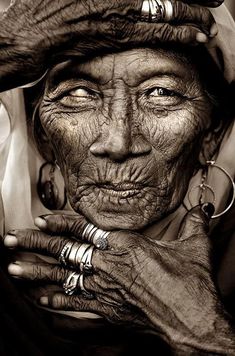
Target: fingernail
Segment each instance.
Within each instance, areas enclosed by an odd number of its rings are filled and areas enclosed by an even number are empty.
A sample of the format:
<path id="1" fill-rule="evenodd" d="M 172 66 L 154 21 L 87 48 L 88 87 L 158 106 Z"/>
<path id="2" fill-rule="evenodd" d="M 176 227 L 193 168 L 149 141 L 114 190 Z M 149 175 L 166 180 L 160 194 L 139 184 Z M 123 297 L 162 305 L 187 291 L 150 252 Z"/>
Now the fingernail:
<path id="1" fill-rule="evenodd" d="M 36 217 L 34 221 L 35 225 L 40 229 L 46 229 L 47 227 L 47 223 L 45 219 L 45 217 L 44 219 L 41 215 L 40 217 Z"/>
<path id="2" fill-rule="evenodd" d="M 201 208 L 202 210 L 206 215 L 209 219 L 213 216 L 215 209 L 213 204 L 208 202 L 209 203 L 204 203 Z"/>
<path id="3" fill-rule="evenodd" d="M 4 239 L 4 245 L 7 247 L 13 247 L 17 246 L 18 242 L 16 236 L 8 234 L 7 234 Z"/>
<path id="4" fill-rule="evenodd" d="M 216 36 L 218 32 L 218 28 L 215 22 L 211 27 L 210 32 L 210 37 L 212 37 Z"/>
<path id="5" fill-rule="evenodd" d="M 39 303 L 44 306 L 48 306 L 49 304 L 49 300 L 47 296 L 44 296 L 40 298 Z"/>
<path id="6" fill-rule="evenodd" d="M 196 35 L 196 38 L 197 42 L 202 43 L 206 43 L 208 42 L 208 38 L 204 33 L 200 32 L 199 31 Z"/>
<path id="7" fill-rule="evenodd" d="M 15 263 L 11 263 L 8 267 L 8 270 L 9 274 L 13 275 L 14 276 L 18 276 L 22 274 L 23 270 L 21 266 L 16 262 Z"/>

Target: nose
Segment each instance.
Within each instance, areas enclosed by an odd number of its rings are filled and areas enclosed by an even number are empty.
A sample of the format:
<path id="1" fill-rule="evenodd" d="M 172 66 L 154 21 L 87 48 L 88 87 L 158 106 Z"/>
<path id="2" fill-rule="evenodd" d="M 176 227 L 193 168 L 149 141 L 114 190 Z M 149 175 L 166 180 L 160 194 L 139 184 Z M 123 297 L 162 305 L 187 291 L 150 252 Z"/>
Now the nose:
<path id="1" fill-rule="evenodd" d="M 106 156 L 113 160 L 122 160 L 126 158 L 130 153 L 131 139 L 130 130 L 124 122 L 119 120 L 118 122 L 115 122 L 109 125 L 106 129 L 99 137 L 92 145 L 90 148 L 91 153 L 97 156 Z"/>
<path id="2" fill-rule="evenodd" d="M 151 150 L 151 146 L 145 139 L 142 135 L 138 134 L 132 135 L 132 131 L 128 124 L 122 121 L 111 123 L 107 128 L 105 133 L 104 131 L 91 146 L 90 151 L 93 155 L 107 157 L 115 161 L 122 161 L 130 157 L 148 154 Z"/>
<path id="3" fill-rule="evenodd" d="M 91 153 L 96 156 L 105 156 L 115 161 L 121 161 L 133 155 L 141 155 L 150 152 L 151 148 L 147 141 L 142 138 L 134 132 L 133 126 L 134 118 L 131 97 L 127 88 L 122 82 L 118 82 L 107 108 L 108 108 L 108 117 L 106 116 L 105 122 L 101 127 L 102 131 L 95 142 L 91 145 L 90 150 Z"/>

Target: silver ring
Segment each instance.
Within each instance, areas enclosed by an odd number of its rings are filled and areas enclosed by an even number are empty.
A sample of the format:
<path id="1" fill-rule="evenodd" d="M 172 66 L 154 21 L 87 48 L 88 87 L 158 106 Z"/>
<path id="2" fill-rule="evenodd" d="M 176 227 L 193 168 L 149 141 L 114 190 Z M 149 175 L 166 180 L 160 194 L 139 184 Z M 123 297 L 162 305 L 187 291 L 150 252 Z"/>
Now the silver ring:
<path id="1" fill-rule="evenodd" d="M 148 22 L 153 22 L 157 23 L 162 22 L 168 22 L 172 20 L 174 12 L 173 5 L 171 1 L 169 0 L 144 0 L 142 5 L 141 12 L 141 21 Z"/>
<path id="2" fill-rule="evenodd" d="M 94 246 L 91 245 L 84 253 L 81 259 L 80 265 L 80 269 L 81 273 L 91 274 L 93 270 L 92 261 L 91 263 L 92 257 L 92 255 L 94 250 Z"/>
<path id="3" fill-rule="evenodd" d="M 107 238 L 110 233 L 109 231 L 105 231 L 101 229 L 97 228 L 97 227 L 90 223 L 88 223 L 85 228 L 82 234 L 82 239 L 87 241 L 91 243 L 99 249 L 103 250 L 107 249 L 108 245 L 108 241 Z"/>
<path id="4" fill-rule="evenodd" d="M 75 259 L 75 266 L 79 266 L 81 262 L 83 256 L 87 250 L 92 245 L 84 243 L 77 249 Z"/>
<path id="5" fill-rule="evenodd" d="M 84 286 L 84 275 L 82 272 L 79 276 L 79 281 L 78 281 L 82 296 L 86 299 L 94 299 L 94 294 L 86 290 Z"/>
<path id="6" fill-rule="evenodd" d="M 74 243 L 73 242 L 69 242 L 67 243 L 66 243 L 64 247 L 63 247 L 61 251 L 58 259 L 61 264 L 65 266 L 67 266 L 67 259 L 71 249 Z"/>
<path id="7" fill-rule="evenodd" d="M 150 22 L 150 4 L 149 0 L 144 0 L 142 5 L 141 12 L 141 21 L 146 22 Z"/>
<path id="8" fill-rule="evenodd" d="M 164 0 L 164 5 L 165 9 L 164 20 L 165 22 L 169 22 L 173 19 L 174 11 L 172 2 L 169 0 Z"/>
<path id="9" fill-rule="evenodd" d="M 70 296 L 74 294 L 78 288 L 77 289 L 79 278 L 80 278 L 80 274 L 76 273 L 77 272 L 72 272 L 67 278 L 63 284 L 63 288 L 66 294 Z M 80 286 L 80 283 L 79 284 Z"/>

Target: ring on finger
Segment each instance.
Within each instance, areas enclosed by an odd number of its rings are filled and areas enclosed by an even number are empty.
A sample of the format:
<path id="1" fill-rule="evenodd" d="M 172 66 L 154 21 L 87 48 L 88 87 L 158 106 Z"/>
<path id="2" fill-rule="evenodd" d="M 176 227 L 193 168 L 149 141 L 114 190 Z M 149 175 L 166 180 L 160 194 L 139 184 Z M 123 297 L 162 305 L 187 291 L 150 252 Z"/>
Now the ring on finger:
<path id="1" fill-rule="evenodd" d="M 75 243 L 69 242 L 68 241 L 62 249 L 59 256 L 59 261 L 62 265 L 67 266 L 67 261 L 68 263 L 67 259 L 70 252 L 74 244 Z"/>
<path id="2" fill-rule="evenodd" d="M 66 294 L 70 296 L 74 294 L 78 289 L 78 282 L 80 284 L 79 282 L 80 274 L 75 272 L 73 272 L 68 276 L 63 284 L 63 288 Z"/>
<path id="3" fill-rule="evenodd" d="M 107 249 L 108 245 L 108 241 L 107 238 L 110 233 L 109 231 L 105 231 L 101 229 L 97 228 L 97 227 L 90 223 L 88 223 L 85 228 L 82 234 L 82 239 L 87 241 L 91 243 L 98 248 L 98 249 L 103 250 Z"/>
<path id="4" fill-rule="evenodd" d="M 94 294 L 86 290 L 84 286 L 84 275 L 82 272 L 79 277 L 78 283 L 79 283 L 80 290 L 82 295 L 85 299 L 94 299 Z"/>
<path id="5" fill-rule="evenodd" d="M 141 14 L 141 20 L 145 22 L 168 22 L 172 20 L 174 12 L 173 5 L 171 1 L 169 0 L 144 0 L 142 5 Z"/>
<path id="6" fill-rule="evenodd" d="M 80 244 L 76 242 L 72 243 L 73 242 L 68 242 L 63 248 L 61 252 L 59 257 L 59 261 L 62 265 L 72 267 L 72 268 L 79 267 L 81 260 L 82 257 L 87 249 L 91 246 L 90 244 L 86 244 L 84 243 L 80 245 Z"/>
<path id="7" fill-rule="evenodd" d="M 80 269 L 81 273 L 90 274 L 91 274 L 93 270 L 93 266 L 91 261 L 92 259 L 92 255 L 94 250 L 94 246 L 92 245 L 89 246 L 89 247 L 84 253 L 81 259 L 80 265 Z"/>

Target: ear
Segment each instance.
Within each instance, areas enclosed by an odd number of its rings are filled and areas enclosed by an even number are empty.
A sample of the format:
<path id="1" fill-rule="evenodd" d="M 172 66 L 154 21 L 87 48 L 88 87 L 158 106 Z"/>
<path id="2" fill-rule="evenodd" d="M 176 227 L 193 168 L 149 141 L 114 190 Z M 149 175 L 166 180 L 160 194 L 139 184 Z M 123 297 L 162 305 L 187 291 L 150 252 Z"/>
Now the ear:
<path id="1" fill-rule="evenodd" d="M 199 161 L 201 165 L 205 165 L 207 161 L 212 159 L 218 150 L 228 125 L 223 123 L 226 121 L 226 118 L 223 122 L 220 118 L 219 120 L 217 115 L 217 119 L 215 116 L 212 123 L 205 133 L 202 143 L 201 150 L 199 154 Z"/>
<path id="2" fill-rule="evenodd" d="M 34 111 L 32 123 L 33 136 L 39 152 L 44 159 L 48 162 L 55 162 L 55 157 L 53 149 L 49 139 L 41 124 L 40 118 L 39 116 L 39 112 L 40 102 L 36 107 Z"/>

